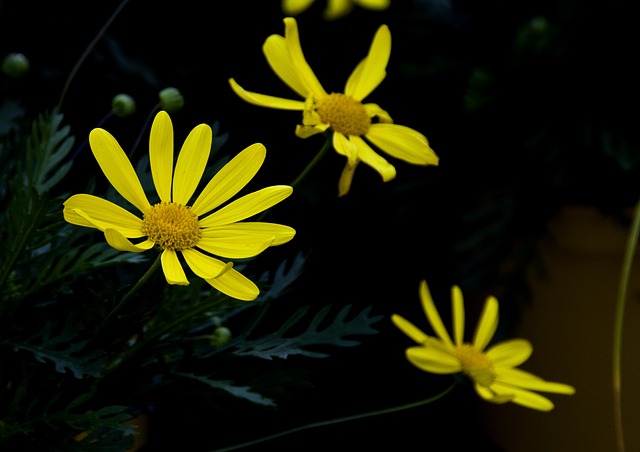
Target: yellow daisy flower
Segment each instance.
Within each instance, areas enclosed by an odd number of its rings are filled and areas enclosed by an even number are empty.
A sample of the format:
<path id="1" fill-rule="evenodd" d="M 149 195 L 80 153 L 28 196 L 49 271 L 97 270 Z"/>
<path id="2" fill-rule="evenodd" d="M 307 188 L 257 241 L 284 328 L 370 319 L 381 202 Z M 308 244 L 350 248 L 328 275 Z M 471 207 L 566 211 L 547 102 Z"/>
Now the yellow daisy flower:
<path id="1" fill-rule="evenodd" d="M 427 372 L 439 374 L 449 374 L 463 372 L 473 381 L 476 392 L 484 399 L 496 403 L 512 402 L 530 408 L 542 411 L 550 411 L 555 407 L 550 400 L 532 391 L 539 391 L 571 395 L 575 393 L 575 388 L 565 384 L 546 381 L 532 374 L 516 368 L 530 357 L 533 349 L 531 343 L 524 339 L 512 339 L 487 347 L 492 339 L 498 324 L 498 300 L 493 296 L 488 297 L 471 343 L 463 342 L 465 319 L 462 291 L 456 286 L 452 286 L 453 341 L 449 335 L 438 313 L 425 281 L 420 283 L 420 298 L 428 320 L 437 337 L 429 336 L 399 315 L 393 314 L 391 318 L 394 324 L 408 336 L 421 345 L 411 347 L 406 350 L 407 359 L 415 366 Z"/>
<path id="2" fill-rule="evenodd" d="M 260 292 L 255 284 L 232 267 L 231 261 L 226 263 L 212 256 L 230 259 L 238 259 L 254 257 L 269 247 L 286 243 L 294 237 L 295 230 L 287 226 L 269 223 L 240 221 L 267 209 L 288 197 L 293 192 L 290 186 L 271 186 L 246 195 L 212 212 L 236 194 L 253 178 L 264 162 L 266 150 L 262 144 L 252 144 L 227 163 L 209 182 L 191 205 L 187 205 L 199 184 L 209 157 L 212 143 L 212 130 L 207 124 L 200 124 L 191 131 L 183 145 L 174 168 L 173 131 L 172 123 L 166 111 L 160 111 L 155 118 L 150 132 L 149 157 L 152 177 L 159 199 L 158 203 L 151 205 L 128 158 L 114 137 L 105 130 L 98 128 L 92 130 L 89 137 L 90 146 L 99 165 L 112 186 L 128 201 L 142 213 L 142 218 L 107 200 L 88 194 L 73 195 L 64 202 L 64 218 L 70 224 L 102 230 L 109 245 L 120 251 L 142 252 L 155 247 L 161 251 L 161 264 L 168 284 L 189 285 L 178 254 L 180 254 L 190 269 L 219 291 L 239 300 L 254 300 Z M 136 244 L 128 239 L 143 239 Z"/>
<path id="3" fill-rule="evenodd" d="M 437 165 L 439 160 L 424 135 L 410 128 L 394 124 L 388 113 L 375 104 L 362 102 L 384 79 L 391 49 L 391 34 L 386 24 L 379 28 L 374 38 L 368 54 L 353 71 L 346 84 L 344 93 L 327 93 L 304 58 L 300 44 L 296 19 L 289 17 L 284 19 L 286 36 L 274 35 L 269 36 L 262 47 L 265 55 L 276 75 L 305 100 L 292 100 L 246 91 L 232 78 L 228 80 L 235 93 L 247 102 L 260 106 L 288 110 L 298 110 L 303 112 L 303 122 L 296 129 L 296 135 L 302 139 L 331 129 L 333 146 L 337 153 L 348 158 L 339 182 L 339 195 L 343 196 L 349 192 L 356 167 L 361 161 L 375 169 L 386 183 L 397 175 L 395 168 L 371 148 L 370 143 L 394 157 L 415 165 Z"/>
<path id="4" fill-rule="evenodd" d="M 336 19 L 346 15 L 357 5 L 366 9 L 380 11 L 388 8 L 390 4 L 390 0 L 328 0 L 327 6 L 323 14 L 326 20 L 331 20 Z M 292 16 L 300 14 L 309 8 L 314 2 L 314 0 L 282 0 L 282 9 L 285 14 Z"/>

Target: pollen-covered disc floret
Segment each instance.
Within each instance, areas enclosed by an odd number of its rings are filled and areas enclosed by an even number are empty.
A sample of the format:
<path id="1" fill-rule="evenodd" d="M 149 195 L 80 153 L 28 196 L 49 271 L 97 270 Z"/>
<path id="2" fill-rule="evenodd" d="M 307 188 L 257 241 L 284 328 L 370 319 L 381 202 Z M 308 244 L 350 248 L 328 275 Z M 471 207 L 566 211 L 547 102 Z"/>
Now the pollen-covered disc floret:
<path id="1" fill-rule="evenodd" d="M 371 124 L 371 120 L 366 111 L 362 103 L 347 95 L 340 93 L 333 93 L 321 98 L 317 102 L 316 109 L 321 118 L 324 123 L 330 124 L 331 129 L 348 136 L 362 136 L 368 133 Z"/>
<path id="2" fill-rule="evenodd" d="M 462 371 L 483 386 L 489 386 L 495 381 L 495 374 L 493 371 L 493 363 L 483 352 L 471 344 L 464 343 L 455 347 L 453 354 L 460 362 Z"/>
<path id="3" fill-rule="evenodd" d="M 152 206 L 150 210 L 144 214 L 142 232 L 152 241 L 162 249 L 167 249 L 177 251 L 187 250 L 193 248 L 199 241 L 202 235 L 197 216 L 193 213 L 189 207 L 174 203 L 161 202 Z"/>

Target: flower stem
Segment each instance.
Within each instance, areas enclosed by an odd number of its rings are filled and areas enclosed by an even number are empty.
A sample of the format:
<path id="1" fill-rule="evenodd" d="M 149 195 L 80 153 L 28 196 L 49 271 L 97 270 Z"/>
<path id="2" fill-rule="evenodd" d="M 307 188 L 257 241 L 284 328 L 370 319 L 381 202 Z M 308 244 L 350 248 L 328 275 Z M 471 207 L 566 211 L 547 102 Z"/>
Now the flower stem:
<path id="1" fill-rule="evenodd" d="M 105 318 L 101 324 L 96 332 L 97 337 L 103 329 L 108 323 L 113 316 L 117 314 L 119 311 L 126 303 L 146 282 L 155 271 L 160 267 L 161 261 L 161 252 L 147 271 L 137 282 L 123 297 L 118 304 Z"/>
<path id="2" fill-rule="evenodd" d="M 325 142 L 321 148 L 315 156 L 307 165 L 303 170 L 297 177 L 290 185 L 293 187 L 297 186 L 306 176 L 310 171 L 320 160 L 332 145 L 332 135 L 327 135 Z"/>
<path id="3" fill-rule="evenodd" d="M 428 404 L 437 400 L 443 397 L 451 391 L 456 386 L 456 381 L 440 393 L 432 397 L 423 400 L 389 408 L 357 414 L 349 416 L 321 421 L 308 424 L 263 437 L 258 439 L 211 451 L 212 452 L 228 452 L 264 442 L 304 430 L 346 422 L 389 413 L 397 412 L 408 409 Z"/>
<path id="4" fill-rule="evenodd" d="M 59 113 L 63 102 L 70 85 L 77 72 L 84 61 L 104 34 L 113 21 L 128 2 L 130 0 L 123 0 L 106 22 L 95 37 L 87 47 L 71 71 L 66 81 L 57 105 L 55 109 L 55 113 Z"/>
<path id="5" fill-rule="evenodd" d="M 628 237 L 623 266 L 619 283 L 614 326 L 613 357 L 613 395 L 615 432 L 618 452 L 624 452 L 625 448 L 624 443 L 621 400 L 621 360 L 622 338 L 625 304 L 627 296 L 628 284 L 635 250 L 637 246 L 638 236 L 640 232 L 640 201 L 638 201 L 634 214 L 631 230 Z"/>

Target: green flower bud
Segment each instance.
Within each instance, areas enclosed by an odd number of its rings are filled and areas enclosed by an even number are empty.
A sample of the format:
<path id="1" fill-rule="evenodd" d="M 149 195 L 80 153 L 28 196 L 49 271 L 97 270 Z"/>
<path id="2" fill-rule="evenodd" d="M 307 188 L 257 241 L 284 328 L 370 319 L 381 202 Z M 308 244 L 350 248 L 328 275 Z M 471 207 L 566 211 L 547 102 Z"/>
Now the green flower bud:
<path id="1" fill-rule="evenodd" d="M 184 104 L 184 99 L 182 95 L 178 89 L 172 87 L 168 87 L 159 92 L 159 96 L 161 107 L 166 111 L 170 113 L 176 112 L 183 108 Z"/>
<path id="2" fill-rule="evenodd" d="M 19 53 L 9 53 L 5 58 L 2 63 L 2 71 L 7 75 L 14 78 L 18 78 L 22 76 L 29 72 L 30 66 L 30 62 L 23 54 Z"/>
<path id="3" fill-rule="evenodd" d="M 112 100 L 112 113 L 118 117 L 123 118 L 131 115 L 135 112 L 136 108 L 136 104 L 134 99 L 130 96 L 122 93 L 115 96 Z"/>
<path id="4" fill-rule="evenodd" d="M 216 348 L 220 347 L 226 344 L 231 340 L 232 336 L 231 331 L 226 327 L 220 326 L 216 328 L 211 336 L 211 345 Z"/>

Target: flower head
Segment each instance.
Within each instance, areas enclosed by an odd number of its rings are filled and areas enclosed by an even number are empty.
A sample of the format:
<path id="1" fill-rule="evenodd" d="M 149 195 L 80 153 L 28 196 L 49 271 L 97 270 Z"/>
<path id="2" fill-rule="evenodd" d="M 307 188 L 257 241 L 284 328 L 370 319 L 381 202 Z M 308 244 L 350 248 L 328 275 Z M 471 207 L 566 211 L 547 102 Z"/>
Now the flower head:
<path id="1" fill-rule="evenodd" d="M 357 66 L 349 77 L 343 93 L 327 93 L 305 60 L 300 44 L 297 25 L 293 17 L 284 18 L 285 36 L 269 35 L 262 48 L 271 67 L 277 76 L 305 100 L 292 100 L 246 91 L 232 78 L 228 81 L 236 94 L 249 103 L 265 107 L 288 110 L 298 110 L 303 112 L 302 124 L 297 126 L 295 135 L 304 138 L 327 131 L 332 132 L 333 146 L 337 153 L 348 158 L 339 182 L 339 195 L 343 196 L 349 192 L 356 166 L 362 161 L 376 170 L 385 182 L 393 179 L 396 174 L 395 167 L 373 150 L 372 144 L 392 156 L 415 165 L 437 165 L 439 160 L 423 134 L 407 127 L 394 124 L 390 115 L 376 104 L 361 102 L 384 80 L 391 49 L 391 36 L 387 25 L 381 26 L 376 33 L 368 54 Z"/>
<path id="2" fill-rule="evenodd" d="M 341 18 L 346 15 L 357 5 L 367 9 L 379 11 L 388 8 L 390 4 L 390 0 L 328 0 L 327 6 L 323 14 L 325 19 L 330 20 Z M 285 14 L 293 16 L 301 13 L 308 9 L 314 2 L 314 0 L 282 0 L 282 9 Z"/>
<path id="3" fill-rule="evenodd" d="M 163 271 L 168 284 L 189 285 L 179 255 L 193 272 L 221 292 L 240 300 L 254 300 L 260 292 L 255 284 L 232 267 L 232 262 L 224 262 L 214 256 L 226 259 L 238 259 L 254 257 L 269 247 L 286 243 L 294 237 L 295 231 L 287 226 L 271 223 L 242 221 L 273 206 L 288 197 L 293 191 L 290 186 L 271 186 L 246 195 L 221 207 L 236 194 L 253 178 L 264 162 L 266 150 L 262 144 L 252 144 L 229 161 L 209 182 L 190 205 L 190 201 L 199 183 L 209 157 L 212 141 L 212 129 L 204 123 L 193 129 L 185 140 L 174 168 L 172 123 L 167 111 L 160 111 L 154 119 L 150 136 L 149 157 L 152 177 L 159 200 L 155 205 L 150 203 L 128 158 L 114 137 L 105 130 L 98 128 L 92 130 L 89 137 L 91 149 L 99 165 L 112 186 L 128 201 L 142 213 L 142 218 L 107 200 L 88 194 L 73 195 L 64 202 L 64 218 L 68 223 L 98 229 L 103 232 L 109 245 L 121 251 L 142 252 L 155 247 L 160 251 Z M 142 239 L 135 244 L 129 239 Z"/>
<path id="4" fill-rule="evenodd" d="M 496 403 L 512 402 L 530 408 L 542 411 L 550 411 L 554 406 L 550 400 L 534 391 L 557 393 L 570 395 L 575 393 L 575 388 L 565 384 L 546 381 L 539 377 L 516 368 L 530 357 L 533 348 L 529 341 L 522 339 L 512 339 L 488 347 L 498 326 L 498 300 L 493 296 L 488 297 L 471 343 L 464 342 L 465 317 L 462 292 L 457 286 L 452 286 L 453 341 L 449 335 L 439 315 L 428 289 L 426 282 L 422 281 L 420 285 L 420 298 L 428 320 L 437 337 L 429 336 L 399 315 L 393 313 L 392 320 L 397 327 L 420 345 L 411 347 L 406 350 L 407 359 L 415 366 L 430 373 L 447 374 L 462 372 L 472 380 L 476 391 L 483 399 Z"/>

